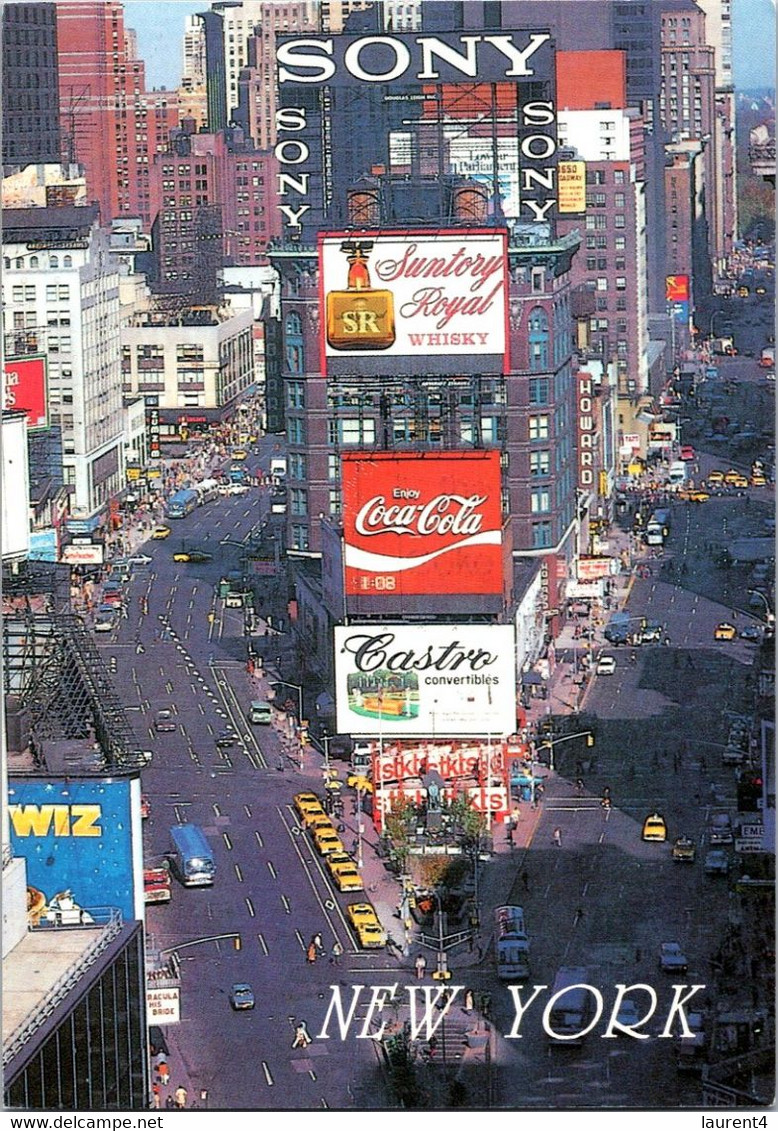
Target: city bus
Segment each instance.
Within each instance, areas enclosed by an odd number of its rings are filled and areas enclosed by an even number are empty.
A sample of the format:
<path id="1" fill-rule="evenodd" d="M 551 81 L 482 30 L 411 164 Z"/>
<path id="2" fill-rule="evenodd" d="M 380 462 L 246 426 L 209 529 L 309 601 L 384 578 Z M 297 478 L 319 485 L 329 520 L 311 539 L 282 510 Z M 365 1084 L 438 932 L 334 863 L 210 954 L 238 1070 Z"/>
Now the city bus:
<path id="1" fill-rule="evenodd" d="M 529 957 L 529 941 L 526 932 L 523 909 L 517 906 L 506 905 L 495 909 L 495 946 L 498 978 L 511 980 L 527 978 L 530 974 Z"/>
<path id="2" fill-rule="evenodd" d="M 581 1031 L 586 1029 L 592 1019 L 594 999 L 588 985 L 586 968 L 562 967 L 558 970 L 549 1003 L 551 1007 L 546 1028 L 550 1042 L 554 1045 L 578 1046 L 583 1043 L 584 1037 L 579 1035 Z M 557 995 L 561 995 L 557 1000 L 553 1000 Z"/>
<path id="3" fill-rule="evenodd" d="M 197 491 L 192 489 L 181 489 L 173 494 L 168 501 L 166 507 L 166 516 L 170 519 L 176 519 L 183 518 L 190 514 L 197 506 L 199 501 Z"/>
<path id="4" fill-rule="evenodd" d="M 212 851 L 204 834 L 198 825 L 191 824 L 182 824 L 171 827 L 172 855 L 178 875 L 184 886 L 206 886 L 214 884 L 215 863 Z"/>

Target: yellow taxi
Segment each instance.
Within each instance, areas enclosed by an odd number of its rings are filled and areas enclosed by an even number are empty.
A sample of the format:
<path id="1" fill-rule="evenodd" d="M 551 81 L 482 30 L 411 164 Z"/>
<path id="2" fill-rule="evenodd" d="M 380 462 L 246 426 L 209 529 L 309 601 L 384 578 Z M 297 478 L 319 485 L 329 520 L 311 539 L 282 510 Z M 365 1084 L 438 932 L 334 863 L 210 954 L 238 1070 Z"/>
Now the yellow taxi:
<path id="1" fill-rule="evenodd" d="M 311 791 L 304 791 L 294 795 L 293 800 L 293 804 L 298 814 L 302 815 L 304 811 L 312 806 L 317 807 L 321 807 L 321 800 L 317 794 Z"/>
<path id="2" fill-rule="evenodd" d="M 246 460 L 247 456 L 246 450 L 238 448 L 231 452 L 231 456 L 232 460 L 237 461 L 242 461 Z"/>
<path id="3" fill-rule="evenodd" d="M 324 856 L 337 852 L 345 852 L 344 847 L 334 827 L 329 823 L 326 825 L 322 823 L 312 829 L 313 841 L 319 853 Z"/>
<path id="4" fill-rule="evenodd" d="M 761 487 L 766 486 L 766 477 L 762 473 L 751 474 L 750 482 L 751 486 L 757 487 Z"/>
<path id="5" fill-rule="evenodd" d="M 710 499 L 710 494 L 704 490 L 698 489 L 689 491 L 688 497 L 691 502 L 702 503 Z"/>
<path id="6" fill-rule="evenodd" d="M 743 478 L 742 472 L 731 467 L 724 475 L 724 483 L 735 485 L 736 481 Z"/>
<path id="7" fill-rule="evenodd" d="M 364 882 L 353 859 L 345 853 L 338 852 L 329 854 L 326 858 L 326 862 L 334 882 L 340 891 L 364 891 Z"/>
<path id="8" fill-rule="evenodd" d="M 360 945 L 366 949 L 376 949 L 385 947 L 387 939 L 373 906 L 368 903 L 349 904 L 346 911 L 347 916 L 356 934 Z"/>
<path id="9" fill-rule="evenodd" d="M 730 481 L 732 486 L 742 489 L 743 488 L 747 488 L 749 485 L 749 479 L 742 474 L 735 478 Z"/>
<path id="10" fill-rule="evenodd" d="M 714 639 L 727 641 L 734 640 L 737 635 L 736 627 L 726 622 L 722 622 L 717 625 L 714 631 Z"/>
<path id="11" fill-rule="evenodd" d="M 169 527 L 164 525 L 157 525 L 154 529 L 151 535 L 151 540 L 161 540 L 165 539 L 170 535 L 171 531 Z"/>
<path id="12" fill-rule="evenodd" d="M 654 812 L 646 817 L 643 825 L 642 836 L 642 841 L 665 842 L 667 838 L 667 829 L 665 819 L 661 814 Z"/>
<path id="13" fill-rule="evenodd" d="M 716 485 L 724 482 L 724 473 L 720 470 L 713 470 L 708 473 L 706 478 L 708 485 Z"/>

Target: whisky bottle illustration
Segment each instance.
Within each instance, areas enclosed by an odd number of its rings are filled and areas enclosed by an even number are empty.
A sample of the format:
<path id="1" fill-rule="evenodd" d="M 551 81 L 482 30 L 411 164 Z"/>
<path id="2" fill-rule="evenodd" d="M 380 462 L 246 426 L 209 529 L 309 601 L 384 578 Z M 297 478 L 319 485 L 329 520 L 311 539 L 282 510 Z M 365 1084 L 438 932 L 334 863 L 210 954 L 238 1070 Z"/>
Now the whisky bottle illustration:
<path id="1" fill-rule="evenodd" d="M 343 241 L 340 250 L 346 254 L 348 265 L 347 290 L 330 291 L 326 297 L 326 333 L 328 345 L 337 350 L 379 350 L 389 348 L 395 341 L 395 330 L 393 296 L 389 290 L 374 289 L 371 284 L 368 266 L 368 256 L 373 247 L 373 241 Z"/>

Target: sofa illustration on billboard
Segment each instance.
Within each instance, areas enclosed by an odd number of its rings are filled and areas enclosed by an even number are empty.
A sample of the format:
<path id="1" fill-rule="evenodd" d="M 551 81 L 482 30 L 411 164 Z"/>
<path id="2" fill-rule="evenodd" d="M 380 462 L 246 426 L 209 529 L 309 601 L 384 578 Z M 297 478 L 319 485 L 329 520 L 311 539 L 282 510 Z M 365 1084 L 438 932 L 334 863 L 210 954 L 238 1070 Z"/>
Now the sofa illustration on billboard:
<path id="1" fill-rule="evenodd" d="M 360 672 L 348 673 L 346 681 L 349 711 L 361 718 L 380 719 L 390 719 L 394 722 L 410 721 L 419 718 L 419 681 L 416 673 L 405 673 L 401 676 L 380 670 L 368 675 Z"/>
<path id="2" fill-rule="evenodd" d="M 67 889 L 56 894 L 49 900 L 41 890 L 28 884 L 27 891 L 27 913 L 30 926 L 52 925 L 56 926 L 69 925 L 84 925 L 94 923 L 94 918 L 75 899 L 71 890 Z"/>

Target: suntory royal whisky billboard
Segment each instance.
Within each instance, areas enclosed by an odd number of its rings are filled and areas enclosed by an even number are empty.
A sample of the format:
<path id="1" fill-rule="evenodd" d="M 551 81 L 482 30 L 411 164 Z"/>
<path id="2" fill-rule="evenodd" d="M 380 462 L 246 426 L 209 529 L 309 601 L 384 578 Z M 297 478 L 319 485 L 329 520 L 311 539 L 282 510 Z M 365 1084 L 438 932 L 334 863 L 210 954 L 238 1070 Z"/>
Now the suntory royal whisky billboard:
<path id="1" fill-rule="evenodd" d="M 506 231 L 491 229 L 464 229 L 439 231 L 323 233 L 319 238 L 322 370 L 329 375 L 396 375 L 502 373 L 507 370 L 507 274 Z"/>

